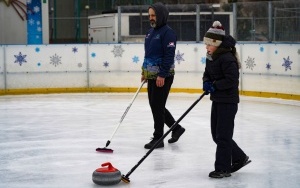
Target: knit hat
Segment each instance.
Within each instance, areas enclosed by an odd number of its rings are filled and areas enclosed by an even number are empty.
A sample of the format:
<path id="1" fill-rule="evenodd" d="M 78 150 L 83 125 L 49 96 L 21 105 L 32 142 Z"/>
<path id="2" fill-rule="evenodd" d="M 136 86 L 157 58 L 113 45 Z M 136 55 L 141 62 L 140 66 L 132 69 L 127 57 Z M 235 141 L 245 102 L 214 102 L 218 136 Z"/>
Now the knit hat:
<path id="1" fill-rule="evenodd" d="M 225 35 L 225 31 L 222 25 L 219 21 L 214 21 L 214 22 L 212 26 L 206 33 L 203 40 L 206 45 L 210 45 L 218 47 L 222 42 Z"/>

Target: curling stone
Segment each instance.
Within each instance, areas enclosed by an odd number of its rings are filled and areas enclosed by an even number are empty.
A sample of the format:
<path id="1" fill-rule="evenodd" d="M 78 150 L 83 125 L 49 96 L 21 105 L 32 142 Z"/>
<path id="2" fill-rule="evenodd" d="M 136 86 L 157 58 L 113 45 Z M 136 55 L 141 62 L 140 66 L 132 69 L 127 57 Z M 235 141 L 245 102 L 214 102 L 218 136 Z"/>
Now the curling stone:
<path id="1" fill-rule="evenodd" d="M 118 169 L 114 168 L 110 162 L 106 162 L 101 165 L 104 168 L 99 168 L 94 171 L 92 177 L 92 179 L 95 184 L 102 185 L 113 185 L 118 184 L 121 180 L 121 173 Z"/>

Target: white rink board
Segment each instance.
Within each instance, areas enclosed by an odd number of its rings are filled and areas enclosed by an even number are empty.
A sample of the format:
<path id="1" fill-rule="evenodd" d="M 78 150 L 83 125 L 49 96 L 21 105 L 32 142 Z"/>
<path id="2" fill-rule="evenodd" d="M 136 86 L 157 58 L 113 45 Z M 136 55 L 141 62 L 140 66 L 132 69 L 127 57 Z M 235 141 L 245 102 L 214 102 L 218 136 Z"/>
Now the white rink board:
<path id="1" fill-rule="evenodd" d="M 7 70 L 0 74 L 4 81 L 0 82 L 0 89 L 6 85 L 8 89 L 52 88 L 95 87 L 138 87 L 140 81 L 141 71 L 144 55 L 144 43 L 113 43 L 111 44 L 73 44 L 51 45 L 13 45 L 1 46 L 1 57 L 5 60 L 0 60 L 1 72 L 5 66 Z M 240 90 L 246 91 L 267 92 L 293 94 L 300 94 L 300 44 L 244 43 L 238 43 L 236 47 L 239 53 L 242 66 L 240 77 Z M 172 88 L 195 89 L 202 89 L 202 76 L 205 68 L 206 52 L 206 46 L 202 43 L 178 43 L 176 49 L 174 61 L 175 61 L 175 79 Z"/>

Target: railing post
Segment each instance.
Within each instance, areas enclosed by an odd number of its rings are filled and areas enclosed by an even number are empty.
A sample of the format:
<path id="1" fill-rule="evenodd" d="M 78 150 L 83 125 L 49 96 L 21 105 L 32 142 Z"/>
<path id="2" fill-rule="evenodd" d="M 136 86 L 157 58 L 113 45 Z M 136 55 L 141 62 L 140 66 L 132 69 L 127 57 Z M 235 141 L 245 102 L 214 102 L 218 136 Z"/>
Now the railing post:
<path id="1" fill-rule="evenodd" d="M 121 6 L 118 6 L 118 40 L 117 38 L 118 43 L 121 43 Z"/>
<path id="2" fill-rule="evenodd" d="M 272 3 L 270 0 L 268 3 L 268 41 L 271 42 L 272 42 Z"/>
<path id="3" fill-rule="evenodd" d="M 238 40 L 237 37 L 237 4 L 235 3 L 233 3 L 233 27 L 232 25 L 233 29 L 233 37 L 237 40 Z"/>
<path id="4" fill-rule="evenodd" d="M 199 43 L 200 41 L 200 7 L 197 3 L 196 8 L 196 43 Z"/>

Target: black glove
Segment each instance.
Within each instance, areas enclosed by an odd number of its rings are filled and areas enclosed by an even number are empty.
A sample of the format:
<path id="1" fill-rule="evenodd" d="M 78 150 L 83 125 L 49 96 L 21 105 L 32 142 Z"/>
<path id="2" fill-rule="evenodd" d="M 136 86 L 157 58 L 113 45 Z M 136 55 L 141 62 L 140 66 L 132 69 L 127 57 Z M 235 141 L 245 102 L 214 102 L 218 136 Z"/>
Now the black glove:
<path id="1" fill-rule="evenodd" d="M 207 81 L 203 83 L 203 90 L 204 90 L 206 95 L 210 94 L 208 93 L 213 93 L 215 90 L 214 85 L 213 87 L 213 82 L 209 81 Z"/>

